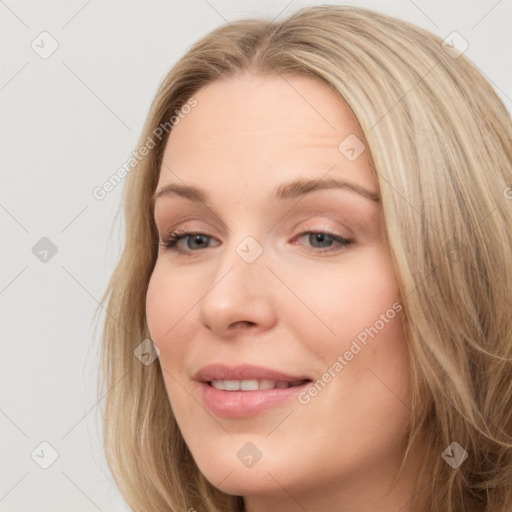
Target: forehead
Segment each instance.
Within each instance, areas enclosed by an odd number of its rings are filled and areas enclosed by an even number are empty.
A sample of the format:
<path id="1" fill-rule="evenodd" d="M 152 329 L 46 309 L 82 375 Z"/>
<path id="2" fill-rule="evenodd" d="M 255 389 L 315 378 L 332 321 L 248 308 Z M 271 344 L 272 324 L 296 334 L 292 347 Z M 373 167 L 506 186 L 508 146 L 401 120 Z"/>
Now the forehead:
<path id="1" fill-rule="evenodd" d="M 293 75 L 280 75 L 260 76 L 245 74 L 214 81 L 193 95 L 198 105 L 174 127 L 169 136 L 165 150 L 159 184 L 164 185 L 177 179 L 164 169 L 171 169 L 186 180 L 207 185 L 213 178 L 217 184 L 220 179 L 258 185 L 301 176 L 319 178 L 330 170 L 329 175 L 358 181 L 361 186 L 374 187 L 374 181 L 365 152 L 353 162 L 338 150 L 339 144 L 351 134 L 364 142 L 364 137 L 352 111 L 343 98 L 327 84 L 317 79 Z"/>

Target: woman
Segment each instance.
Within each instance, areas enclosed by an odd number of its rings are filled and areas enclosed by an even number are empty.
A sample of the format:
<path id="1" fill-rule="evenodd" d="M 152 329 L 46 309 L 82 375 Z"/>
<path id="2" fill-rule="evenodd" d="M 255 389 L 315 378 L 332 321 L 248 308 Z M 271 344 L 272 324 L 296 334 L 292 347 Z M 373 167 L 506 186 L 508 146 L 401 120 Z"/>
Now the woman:
<path id="1" fill-rule="evenodd" d="M 242 20 L 218 28 L 195 44 L 166 76 L 155 98 L 140 140 L 140 157 L 128 177 L 125 192 L 126 246 L 104 297 L 108 310 L 104 333 L 105 441 L 109 464 L 126 501 L 135 511 L 314 511 L 509 511 L 512 504 L 511 284 L 512 280 L 512 129 L 509 113 L 474 65 L 435 36 L 408 23 L 364 9 L 338 6 L 305 7 L 284 21 Z"/>

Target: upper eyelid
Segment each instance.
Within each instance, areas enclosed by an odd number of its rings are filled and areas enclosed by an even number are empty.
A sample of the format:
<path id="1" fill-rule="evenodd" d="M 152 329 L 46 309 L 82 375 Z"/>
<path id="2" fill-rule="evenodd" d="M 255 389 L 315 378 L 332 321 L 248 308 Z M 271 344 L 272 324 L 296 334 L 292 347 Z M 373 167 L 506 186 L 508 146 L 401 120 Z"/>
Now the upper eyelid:
<path id="1" fill-rule="evenodd" d="M 216 237 L 194 230 L 181 229 L 171 231 L 168 236 L 164 239 L 160 245 L 166 250 L 172 251 L 179 254 L 191 256 L 195 253 L 197 255 L 203 253 L 204 250 L 214 248 L 223 244 Z M 319 233 L 325 234 L 329 237 L 334 240 L 335 246 L 315 250 L 314 246 L 312 252 L 318 255 L 336 255 L 341 251 L 357 244 L 357 240 L 352 237 L 347 237 L 327 229 L 317 228 L 319 229 L 305 229 L 300 231 L 294 237 L 294 241 L 308 235 Z M 206 247 L 201 247 L 197 250 L 188 248 L 180 249 L 178 244 L 196 235 L 203 235 L 208 239 Z M 216 244 L 210 246 L 210 240 L 215 240 Z"/>
<path id="2" fill-rule="evenodd" d="M 313 207 L 311 206 L 301 205 L 296 209 L 296 205 L 286 210 L 282 217 L 280 213 L 279 219 L 283 219 L 292 214 L 301 217 L 305 217 L 313 215 L 324 216 L 334 216 L 338 217 L 343 214 L 345 206 L 317 206 Z M 227 231 L 232 231 L 226 222 L 214 212 L 209 207 L 205 213 L 204 211 L 199 215 L 203 216 L 206 212 L 206 217 L 212 217 L 213 223 L 218 225 L 223 229 Z M 152 218 L 154 223 L 158 223 L 157 212 L 156 207 L 152 212 Z M 356 215 L 361 215 L 361 212 L 357 213 L 356 209 L 355 213 L 349 213 L 349 216 Z M 168 209 L 164 208 L 161 214 L 162 217 L 166 217 L 165 211 Z M 190 219 L 191 222 L 199 219 Z"/>
<path id="3" fill-rule="evenodd" d="M 296 216 L 300 218 L 294 225 L 309 221 L 313 222 L 310 217 L 311 215 L 326 216 L 330 217 L 332 222 L 335 222 L 352 233 L 355 234 L 350 227 L 349 223 L 335 220 L 333 217 L 340 217 L 339 213 L 329 209 L 319 208 L 308 208 L 307 210 L 297 213 Z M 206 221 L 194 218 L 182 220 L 178 222 L 185 224 L 197 222 L 206 222 Z M 159 220 L 153 215 L 153 221 L 158 229 Z M 225 223 L 221 221 L 222 228 L 227 228 L 226 231 L 232 231 Z M 198 231 L 194 228 L 182 228 L 180 224 L 180 228 L 174 228 L 177 229 L 186 229 L 189 231 Z M 288 214 L 280 218 L 280 220 L 273 226 L 282 222 Z M 217 218 L 215 215 L 213 225 L 217 224 Z M 323 222 L 320 220 L 316 220 L 316 222 Z M 215 226 L 214 229 L 219 230 Z M 325 229 L 331 229 L 330 227 Z M 163 224 L 164 220 L 161 221 Z"/>
<path id="4" fill-rule="evenodd" d="M 206 215 L 204 211 L 201 213 L 201 217 L 205 216 L 214 220 L 212 221 L 208 221 L 213 223 L 213 225 L 218 226 L 222 230 L 228 231 L 232 231 L 227 224 L 210 209 L 206 207 L 203 208 L 207 208 Z M 162 213 L 157 216 L 157 208 L 153 208 L 151 217 L 153 222 L 157 228 L 160 222 L 164 223 L 166 218 L 168 214 L 163 212 L 166 212 L 167 208 L 164 208 Z M 180 222 L 186 223 L 193 222 L 205 222 L 196 218 L 192 218 L 190 219 L 180 219 L 179 223 Z M 161 220 L 157 218 L 161 216 Z"/>
<path id="5" fill-rule="evenodd" d="M 213 239 L 220 243 L 216 236 L 209 234 L 205 231 L 185 228 L 177 228 L 171 230 L 163 236 L 164 242 L 171 238 L 172 235 L 175 240 L 182 240 L 192 236 L 201 235 L 206 237 L 209 239 Z M 294 235 L 295 237 L 313 233 L 324 233 L 337 238 L 341 238 L 347 240 L 353 240 L 354 238 L 352 235 L 346 236 L 332 229 L 324 227 L 320 227 L 316 228 L 304 228 L 300 230 Z"/>
<path id="6" fill-rule="evenodd" d="M 328 234 L 332 236 L 349 240 L 355 240 L 358 235 L 345 223 L 339 225 L 347 232 L 343 234 L 341 228 L 337 228 L 326 226 L 305 226 L 300 229 L 296 227 L 303 222 L 308 222 L 309 218 L 296 224 L 295 224 L 293 229 L 294 237 L 308 233 L 316 233 L 320 232 Z M 159 229 L 159 237 L 165 242 L 174 234 L 177 239 L 181 240 L 189 236 L 198 235 L 202 235 L 215 240 L 220 243 L 222 243 L 217 236 L 210 233 L 208 229 L 198 228 L 186 225 L 187 221 L 185 221 L 185 226 L 177 226 L 162 232 L 161 234 Z M 191 222 L 195 222 L 195 219 L 190 221 Z"/>

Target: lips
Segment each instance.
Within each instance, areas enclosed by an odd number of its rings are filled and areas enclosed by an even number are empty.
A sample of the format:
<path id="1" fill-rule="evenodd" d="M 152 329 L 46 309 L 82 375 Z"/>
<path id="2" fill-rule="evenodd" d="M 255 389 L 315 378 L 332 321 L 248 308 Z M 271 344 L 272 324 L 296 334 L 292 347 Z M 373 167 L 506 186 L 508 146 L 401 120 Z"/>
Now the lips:
<path id="1" fill-rule="evenodd" d="M 208 409 L 218 416 L 229 418 L 248 418 L 260 414 L 269 409 L 285 403 L 310 384 L 311 380 L 308 376 L 301 374 L 294 375 L 267 368 L 244 364 L 235 366 L 229 366 L 222 364 L 212 364 L 201 369 L 194 377 L 198 385 L 199 396 Z"/>
<path id="2" fill-rule="evenodd" d="M 301 381 L 309 381 L 312 379 L 308 376 L 303 374 L 294 375 L 263 367 L 255 366 L 247 364 L 232 366 L 221 364 L 211 364 L 200 369 L 193 378 L 201 383 L 211 383 L 211 381 L 234 381 L 255 380 L 276 381 L 294 383 Z"/>

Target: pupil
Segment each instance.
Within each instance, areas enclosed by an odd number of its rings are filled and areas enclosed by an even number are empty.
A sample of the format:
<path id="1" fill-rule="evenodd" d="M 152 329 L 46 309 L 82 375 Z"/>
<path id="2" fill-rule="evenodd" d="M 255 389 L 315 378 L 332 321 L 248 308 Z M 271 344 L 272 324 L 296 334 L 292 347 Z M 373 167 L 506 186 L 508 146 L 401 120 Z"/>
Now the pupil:
<path id="1" fill-rule="evenodd" d="M 193 238 L 193 244 L 197 242 L 199 242 L 199 245 L 201 245 L 201 242 L 204 242 L 206 238 L 204 235 L 195 235 Z"/>
<path id="2" fill-rule="evenodd" d="M 327 241 L 329 242 L 328 238 L 330 236 L 324 233 L 315 233 L 313 235 L 315 242 L 313 245 L 315 246 L 316 241 L 321 243 L 325 241 L 327 236 Z M 328 242 L 327 247 L 331 245 Z"/>
<path id="3" fill-rule="evenodd" d="M 205 242 L 207 237 L 203 235 L 194 235 L 193 237 L 189 237 L 189 244 L 188 244 L 190 249 L 194 249 L 193 245 L 192 248 L 190 245 L 190 241 L 192 241 L 192 244 L 195 244 L 197 242 L 199 243 L 199 247 L 201 246 L 201 242 Z"/>

